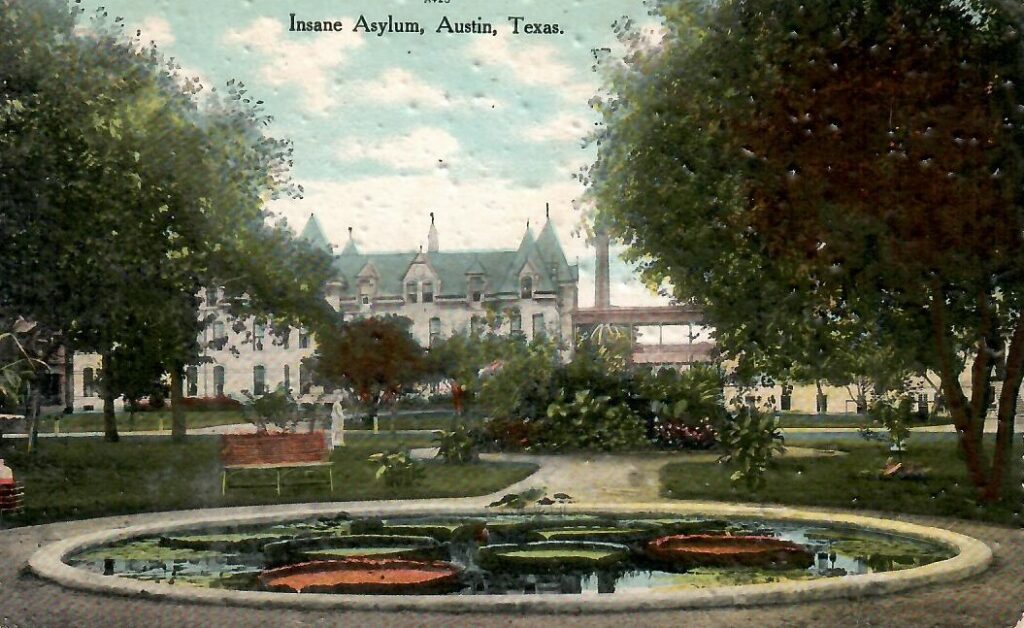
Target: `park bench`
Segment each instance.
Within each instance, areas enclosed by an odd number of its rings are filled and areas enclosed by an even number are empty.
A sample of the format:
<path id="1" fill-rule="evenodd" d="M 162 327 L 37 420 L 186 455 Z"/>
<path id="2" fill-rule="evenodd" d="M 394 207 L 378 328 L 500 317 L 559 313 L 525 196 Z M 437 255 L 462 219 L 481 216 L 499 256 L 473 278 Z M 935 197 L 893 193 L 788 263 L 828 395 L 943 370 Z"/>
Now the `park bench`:
<path id="1" fill-rule="evenodd" d="M 289 471 L 322 468 L 326 469 L 331 492 L 333 492 L 333 475 L 332 464 L 324 433 L 320 431 L 306 433 L 285 433 L 223 434 L 220 455 L 222 467 L 222 496 L 227 492 L 229 474 L 245 471 L 258 470 L 274 470 L 276 475 L 276 494 L 281 495 L 281 475 Z"/>

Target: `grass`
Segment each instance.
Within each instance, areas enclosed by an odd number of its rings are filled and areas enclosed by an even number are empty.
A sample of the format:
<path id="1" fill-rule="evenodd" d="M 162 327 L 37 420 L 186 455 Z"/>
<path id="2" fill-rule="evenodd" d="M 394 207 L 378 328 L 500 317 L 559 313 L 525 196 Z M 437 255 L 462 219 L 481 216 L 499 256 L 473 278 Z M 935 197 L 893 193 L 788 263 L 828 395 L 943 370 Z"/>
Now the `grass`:
<path id="1" fill-rule="evenodd" d="M 232 477 L 234 482 L 262 486 L 231 488 L 225 497 L 220 492 L 219 438 L 212 436 L 191 436 L 186 444 L 176 444 L 164 437 L 126 438 L 114 445 L 97 438 L 44 439 L 32 455 L 26 453 L 23 442 L 0 443 L 0 458 L 5 458 L 26 490 L 25 511 L 4 523 L 22 525 L 139 512 L 231 506 L 286 503 L 474 496 L 495 492 L 528 476 L 536 469 L 535 465 L 484 463 L 458 466 L 426 461 L 423 482 L 408 488 L 389 488 L 374 478 L 375 467 L 366 460 L 370 454 L 393 447 L 430 447 L 431 435 L 352 434 L 347 447 L 334 450 L 334 493 L 322 479 L 324 470 L 312 471 L 307 479 L 301 471 L 285 477 L 282 496 L 275 495 L 273 472 L 257 471 Z"/>
<path id="2" fill-rule="evenodd" d="M 965 464 L 959 457 L 956 441 L 909 443 L 904 461 L 929 468 L 927 480 L 879 480 L 879 473 L 890 454 L 886 445 L 847 439 L 836 441 L 835 447 L 848 455 L 827 458 L 781 459 L 766 474 L 767 486 L 756 493 L 730 482 L 732 467 L 713 463 L 691 462 L 668 465 L 661 471 L 662 495 L 678 499 L 702 499 L 885 511 L 978 520 L 1017 526 L 1024 525 L 1024 492 L 1019 481 L 1024 472 L 1021 446 L 1017 445 L 1004 486 L 1004 499 L 998 504 L 983 506 L 976 503 L 976 494 L 967 477 Z"/>
<path id="3" fill-rule="evenodd" d="M 386 411 L 379 418 L 380 430 L 427 430 L 450 429 L 456 417 L 452 413 L 427 410 L 392 416 Z M 61 432 L 103 432 L 103 418 L 100 412 L 66 414 L 57 421 L 51 416 L 41 417 L 39 429 L 41 433 L 53 433 L 58 424 Z M 193 429 L 234 424 L 243 424 L 248 422 L 241 411 L 192 411 L 185 414 L 188 428 Z M 136 414 L 134 418 L 134 431 L 171 430 L 171 410 L 157 410 Z M 126 412 L 116 414 L 119 432 L 127 435 L 131 434 L 129 416 Z M 361 417 L 347 417 L 346 430 L 358 431 L 372 429 L 365 425 Z M 482 418 L 468 416 L 458 419 L 458 423 L 477 427 L 482 424 Z"/>
<path id="4" fill-rule="evenodd" d="M 779 426 L 783 428 L 804 427 L 872 427 L 872 429 L 880 429 L 879 425 L 873 423 L 869 416 L 861 414 L 807 414 L 784 412 L 779 414 Z M 924 420 L 914 420 L 910 422 L 910 427 L 923 426 L 943 425 L 951 423 L 949 416 L 930 416 Z"/>

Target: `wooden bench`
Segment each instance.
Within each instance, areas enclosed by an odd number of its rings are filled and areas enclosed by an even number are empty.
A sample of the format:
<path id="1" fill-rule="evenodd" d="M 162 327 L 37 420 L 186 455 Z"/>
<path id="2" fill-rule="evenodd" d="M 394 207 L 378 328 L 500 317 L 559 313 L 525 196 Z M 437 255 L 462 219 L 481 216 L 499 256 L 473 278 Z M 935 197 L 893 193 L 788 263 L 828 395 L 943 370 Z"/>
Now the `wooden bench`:
<path id="1" fill-rule="evenodd" d="M 300 434 L 286 433 L 226 434 L 222 436 L 220 455 L 222 467 L 222 495 L 226 494 L 229 474 L 233 472 L 272 469 L 276 472 L 276 494 L 281 495 L 281 473 L 296 469 L 327 468 L 331 492 L 333 492 L 333 475 L 332 464 L 324 433 L 320 431 Z"/>

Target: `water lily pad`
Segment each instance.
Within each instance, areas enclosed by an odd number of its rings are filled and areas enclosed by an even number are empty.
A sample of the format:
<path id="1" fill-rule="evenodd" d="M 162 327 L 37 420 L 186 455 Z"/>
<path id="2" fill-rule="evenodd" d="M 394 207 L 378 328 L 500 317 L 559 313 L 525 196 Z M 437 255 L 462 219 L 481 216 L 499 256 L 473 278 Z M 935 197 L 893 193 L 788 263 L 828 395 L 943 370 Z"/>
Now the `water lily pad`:
<path id="1" fill-rule="evenodd" d="M 652 533 L 652 529 L 605 527 L 580 527 L 550 528 L 548 529 L 535 531 L 530 535 L 534 538 L 544 541 L 596 540 L 603 540 L 619 542 L 627 542 L 639 540 L 649 537 Z"/>
<path id="2" fill-rule="evenodd" d="M 614 543 L 570 541 L 550 541 L 521 544 L 504 544 L 487 546 L 480 549 L 479 558 L 480 565 L 492 570 L 501 569 L 540 571 L 558 571 L 566 569 L 609 567 L 625 559 L 629 554 L 629 548 L 623 545 Z"/>
<path id="3" fill-rule="evenodd" d="M 219 552 L 211 550 L 202 550 L 164 546 L 155 538 L 149 538 L 116 545 L 94 548 L 73 557 L 73 561 L 101 561 L 105 559 L 151 561 L 196 560 L 211 558 L 219 556 Z"/>
<path id="4" fill-rule="evenodd" d="M 442 544 L 432 537 L 393 535 L 348 535 L 350 536 L 309 537 L 279 541 L 266 544 L 262 549 L 267 565 L 271 567 L 292 564 L 315 558 L 383 555 L 414 559 L 440 558 L 442 554 Z"/>
<path id="5" fill-rule="evenodd" d="M 420 594 L 446 592 L 458 589 L 460 569 L 453 564 L 433 561 L 414 561 L 390 559 L 349 558 L 342 560 L 314 561 L 264 571 L 260 576 L 260 582 L 267 590 L 302 593 Z"/>

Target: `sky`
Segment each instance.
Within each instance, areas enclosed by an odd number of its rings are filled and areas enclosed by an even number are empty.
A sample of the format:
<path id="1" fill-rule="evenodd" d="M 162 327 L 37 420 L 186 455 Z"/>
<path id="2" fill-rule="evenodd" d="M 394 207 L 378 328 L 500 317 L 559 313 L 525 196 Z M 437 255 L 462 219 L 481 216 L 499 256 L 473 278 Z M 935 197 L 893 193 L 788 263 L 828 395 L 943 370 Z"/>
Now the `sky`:
<path id="1" fill-rule="evenodd" d="M 570 263 L 580 263 L 580 305 L 593 305 L 593 252 L 580 234 L 582 186 L 572 175 L 595 158 L 596 150 L 582 141 L 600 119 L 588 103 L 602 85 L 594 68 L 594 49 L 620 50 L 611 25 L 627 16 L 656 42 L 662 32 L 640 0 L 450 0 L 449 4 L 411 0 L 81 0 L 87 14 L 103 5 L 111 16 L 123 17 L 130 33 L 140 29 L 143 42 L 152 42 L 210 89 L 233 78 L 242 82 L 274 118 L 268 134 L 294 141 L 293 179 L 304 188 L 303 198 L 275 201 L 269 206 L 299 232 L 310 214 L 315 212 L 329 240 L 341 250 L 351 226 L 362 251 L 415 250 L 426 241 L 430 211 L 435 213 L 441 249 L 516 248 L 529 222 L 536 234 L 544 223 L 546 203 Z M 614 305 L 654 305 L 668 302 L 644 288 L 613 247 L 611 299 Z M 425 34 L 353 32 L 361 15 L 367 21 L 418 22 Z M 443 17 L 455 22 L 488 22 L 495 34 L 452 34 L 435 32 Z M 342 21 L 342 31 L 321 33 L 290 31 L 292 12 L 297 20 Z M 522 16 L 525 23 L 557 24 L 556 34 L 514 34 L 509 16 Z"/>

